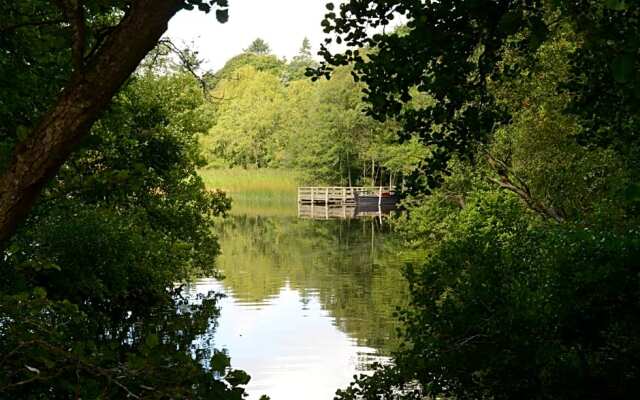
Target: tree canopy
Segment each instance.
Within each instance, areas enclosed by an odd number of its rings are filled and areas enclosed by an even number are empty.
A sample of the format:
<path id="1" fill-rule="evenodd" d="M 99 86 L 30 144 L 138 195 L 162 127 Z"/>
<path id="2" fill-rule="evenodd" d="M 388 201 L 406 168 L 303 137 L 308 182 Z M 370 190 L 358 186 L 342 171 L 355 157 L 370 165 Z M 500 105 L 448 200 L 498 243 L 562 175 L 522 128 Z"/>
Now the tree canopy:
<path id="1" fill-rule="evenodd" d="M 4 51 L 0 65 L 2 77 L 11 77 L 11 82 L 3 81 L 3 98 L 11 100 L 3 104 L 0 114 L 2 120 L 0 166 L 0 242 L 6 241 L 29 212 L 42 189 L 87 134 L 92 125 L 117 91 L 166 30 L 169 19 L 182 8 L 192 9 L 196 6 L 207 13 L 214 7 L 217 20 L 224 22 L 228 17 L 227 0 L 164 0 L 159 2 L 147 0 L 123 1 L 62 1 L 56 2 L 34 1 L 1 3 L 6 16 L 2 32 L 2 46 Z"/>
<path id="2" fill-rule="evenodd" d="M 614 143 L 623 137 L 636 143 L 637 121 L 638 49 L 639 9 L 636 2 L 586 0 L 577 2 L 499 1 L 460 2 L 453 0 L 433 2 L 413 1 L 353 1 L 338 5 L 327 4 L 328 12 L 323 23 L 325 32 L 332 34 L 321 49 L 324 60 L 316 75 L 329 75 L 335 66 L 353 63 L 354 77 L 366 83 L 365 98 L 371 115 L 379 119 L 398 118 L 404 126 L 405 137 L 411 133 L 419 134 L 424 144 L 434 150 L 421 171 L 427 177 L 415 183 L 416 188 L 433 187 L 441 181 L 440 171 L 446 170 L 446 163 L 452 154 L 472 155 L 475 143 L 485 143 L 495 125 L 509 121 L 510 114 L 499 105 L 487 87 L 489 82 L 528 72 L 530 65 L 527 60 L 558 26 L 570 25 L 581 44 L 570 57 L 571 75 L 560 90 L 573 94 L 569 107 L 582 121 L 584 143 L 603 144 Z M 407 20 L 407 28 L 389 33 L 369 34 L 370 29 L 384 29 L 400 16 Z M 413 89 L 428 96 L 433 101 L 420 108 L 406 107 L 411 101 Z M 526 56 L 518 63 L 505 63 L 505 56 L 510 49 L 522 52 Z M 352 47 L 343 53 L 332 54 L 326 46 L 334 41 Z M 361 52 L 364 47 L 376 50 L 365 57 Z M 617 113 L 608 112 L 609 107 L 621 111 Z"/>
<path id="3" fill-rule="evenodd" d="M 640 325 L 638 305 L 638 187 L 637 94 L 632 94 L 640 81 L 638 34 L 640 8 L 636 2 L 492 1 L 351 1 L 329 5 L 323 25 L 329 35 L 321 51 L 325 59 L 314 76 L 336 76 L 344 65 L 353 65 L 353 78 L 361 82 L 368 114 L 379 120 L 395 119 L 401 124 L 400 137 L 406 141 L 418 139 L 426 150 L 425 159 L 412 174 L 413 195 L 405 200 L 406 213 L 394 223 L 409 249 L 420 249 L 424 259 L 406 267 L 411 292 L 411 304 L 398 313 L 404 325 L 399 334 L 404 346 L 393 356 L 393 365 L 380 366 L 373 376 L 361 376 L 337 395 L 341 399 L 421 399 L 426 397 L 525 399 L 633 398 L 638 389 L 637 337 Z M 334 42 L 350 46 L 344 53 L 332 54 L 326 45 Z M 385 32 L 398 16 L 407 20 L 404 28 Z"/>
<path id="4" fill-rule="evenodd" d="M 247 53 L 252 53 L 258 55 L 266 55 L 271 53 L 271 49 L 267 42 L 260 38 L 257 38 L 243 51 Z"/>
<path id="5" fill-rule="evenodd" d="M 211 96 L 220 100 L 216 107 L 215 125 L 201 140 L 208 155 L 209 168 L 226 167 L 262 168 L 267 167 L 295 169 L 301 171 L 305 180 L 333 184 L 393 184 L 409 174 L 423 158 L 421 145 L 415 140 L 399 144 L 396 135 L 397 124 L 391 121 L 382 123 L 364 114 L 365 105 L 361 100 L 362 84 L 352 81 L 350 67 L 339 68 L 331 81 L 312 83 L 306 75 L 310 68 L 316 67 L 317 63 L 311 55 L 308 40 L 304 39 L 299 53 L 288 63 L 271 55 L 263 56 L 246 53 L 231 58 L 222 69 L 214 74 L 216 78 Z"/>
<path id="6" fill-rule="evenodd" d="M 47 1 L 1 2 L 5 18 L 2 24 L 0 64 L 2 99 L 0 103 L 0 315 L 0 397 L 16 399 L 119 398 L 212 398 L 241 399 L 249 377 L 242 371 L 231 370 L 227 354 L 194 345 L 195 339 L 209 333 L 217 313 L 215 294 L 190 300 L 179 285 L 193 277 L 216 274 L 214 259 L 219 250 L 212 231 L 213 217 L 227 212 L 231 202 L 220 192 L 207 192 L 195 169 L 203 163 L 196 136 L 209 128 L 210 107 L 190 68 L 175 65 L 159 51 L 134 73 L 147 52 L 155 47 L 170 17 L 181 8 L 215 9 L 218 21 L 226 21 L 226 1 Z"/>
<path id="7" fill-rule="evenodd" d="M 306 39 L 292 61 L 280 60 L 260 38 L 218 71 L 202 74 L 193 69 L 194 53 L 180 51 L 177 64 L 157 45 L 170 17 L 183 8 L 214 12 L 220 23 L 228 19 L 226 0 L 65 0 L 57 1 L 0 2 L 6 18 L 0 25 L 0 256 L 0 397 L 35 399 L 98 398 L 242 398 L 248 374 L 232 369 L 228 355 L 196 340 L 210 337 L 218 311 L 214 293 L 194 300 L 180 286 L 194 277 L 214 275 L 218 244 L 212 227 L 231 205 L 224 193 L 207 190 L 196 170 L 223 166 L 292 168 L 302 171 L 305 180 L 335 185 L 386 184 L 410 187 L 392 224 L 403 240 L 403 251 L 422 255 L 404 268 L 411 296 L 409 304 L 398 311 L 401 345 L 391 361 L 336 393 L 338 399 L 565 399 L 636 398 L 640 379 L 640 236 L 637 228 L 640 221 L 640 3 L 621 0 L 486 0 L 466 1 L 382 0 L 329 3 L 322 26 L 328 35 L 316 63 Z M 348 47 L 336 55 L 328 49 L 333 42 Z"/>

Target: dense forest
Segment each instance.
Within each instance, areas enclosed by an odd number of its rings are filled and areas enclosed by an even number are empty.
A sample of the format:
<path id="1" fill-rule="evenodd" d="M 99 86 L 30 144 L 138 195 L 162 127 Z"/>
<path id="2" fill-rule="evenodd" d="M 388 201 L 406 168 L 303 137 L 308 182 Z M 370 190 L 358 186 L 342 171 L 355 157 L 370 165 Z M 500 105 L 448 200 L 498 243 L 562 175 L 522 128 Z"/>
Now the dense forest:
<path id="1" fill-rule="evenodd" d="M 340 67 L 332 74 L 332 79 L 313 82 L 305 74 L 307 70 L 318 66 L 310 51 L 310 42 L 305 38 L 302 42 L 298 55 L 289 61 L 279 59 L 270 52 L 268 43 L 258 38 L 242 53 L 228 61 L 222 69 L 210 75 L 209 79 L 214 107 L 214 124 L 202 141 L 209 168 L 239 167 L 246 168 L 278 168 L 295 170 L 301 173 L 303 180 L 317 184 L 324 183 L 336 185 L 378 184 L 393 186 L 414 170 L 427 151 L 415 139 L 400 143 L 397 139 L 398 124 L 391 121 L 382 123 L 365 114 L 365 104 L 361 99 L 364 86 L 353 81 L 351 66 Z"/>
<path id="2" fill-rule="evenodd" d="M 201 276 L 215 276 L 219 244 L 212 228 L 232 205 L 225 193 L 205 188 L 201 174 L 228 167 L 300 170 L 302 181 L 340 185 L 393 184 L 403 193 L 402 209 L 391 221 L 405 251 L 422 255 L 403 269 L 411 298 L 396 314 L 401 323 L 392 360 L 337 392 L 336 399 L 632 399 L 640 392 L 640 77 L 640 4 L 629 0 L 478 1 L 354 0 L 328 5 L 323 25 L 327 37 L 316 60 L 304 39 L 298 55 L 288 61 L 271 54 L 268 43 L 258 38 L 219 71 L 203 71 L 197 54 L 162 37 L 169 19 L 181 8 L 213 13 L 220 23 L 228 19 L 228 1 L 178 0 L 30 0 L 17 2 L 0 0 L 4 18 L 0 29 L 0 399 L 85 399 L 128 398 L 241 399 L 250 376 L 231 367 L 228 355 L 199 345 L 197 338 L 213 329 L 218 311 L 214 292 L 195 301 L 183 295 L 183 284 Z M 347 47 L 335 53 L 332 42 Z"/>
<path id="3" fill-rule="evenodd" d="M 220 250 L 212 229 L 213 216 L 226 213 L 230 203 L 223 193 L 206 191 L 195 169 L 203 164 L 197 136 L 209 128 L 204 95 L 197 80 L 182 63 L 175 63 L 167 44 L 160 43 L 121 87 L 86 133 L 51 179 L 47 179 L 34 206 L 9 239 L 2 242 L 0 264 L 0 399 L 191 398 L 241 398 L 248 375 L 228 369 L 228 356 L 194 345 L 194 340 L 207 331 L 218 312 L 213 294 L 192 303 L 182 295 L 181 283 L 196 277 L 216 275 L 214 259 Z M 82 67 L 71 64 L 72 52 L 67 27 L 53 20 L 66 19 L 65 12 L 75 2 L 61 2 L 59 6 L 46 1 L 0 2 L 5 19 L 1 28 L 0 85 L 2 92 L 0 104 L 0 164 L 4 174 L 0 192 L 3 224 L 7 222 L 7 195 L 19 185 L 6 182 L 19 164 L 16 154 L 26 160 L 29 140 L 34 140 L 36 151 L 46 151 L 48 141 L 58 141 L 51 132 L 38 139 L 38 120 L 59 118 L 48 111 L 78 85 L 89 81 L 92 64 L 89 46 L 100 56 L 107 32 L 116 32 L 122 12 L 132 18 L 126 2 L 84 2 L 86 57 Z M 39 167 L 31 160 L 29 185 L 33 185 Z M 61 118 L 74 114 L 68 108 Z M 84 114 L 92 111 L 85 103 Z M 65 135 L 74 132 L 65 126 Z"/>
<path id="4" fill-rule="evenodd" d="M 640 236 L 638 232 L 640 92 L 640 8 L 636 2 L 612 1 L 492 2 L 353 1 L 330 9 L 323 23 L 332 40 L 344 41 L 357 50 L 336 55 L 323 47 L 324 60 L 316 75 L 331 75 L 337 66 L 350 65 L 365 88 L 367 112 L 379 120 L 395 119 L 402 127 L 403 139 L 415 134 L 429 152 L 411 178 L 412 195 L 406 200 L 408 212 L 395 223 L 406 239 L 406 245 L 424 248 L 425 261 L 406 267 L 411 293 L 411 305 L 400 311 L 402 348 L 394 355 L 395 365 L 382 367 L 371 377 L 363 376 L 337 396 L 341 399 L 412 399 L 435 398 L 478 399 L 617 399 L 637 397 L 640 379 L 638 365 Z M 398 13 L 408 17 L 408 33 L 368 35 L 370 27 L 387 25 Z M 430 100 L 419 108 L 411 107 L 415 90 Z M 368 57 L 358 53 L 357 48 L 369 48 Z"/>

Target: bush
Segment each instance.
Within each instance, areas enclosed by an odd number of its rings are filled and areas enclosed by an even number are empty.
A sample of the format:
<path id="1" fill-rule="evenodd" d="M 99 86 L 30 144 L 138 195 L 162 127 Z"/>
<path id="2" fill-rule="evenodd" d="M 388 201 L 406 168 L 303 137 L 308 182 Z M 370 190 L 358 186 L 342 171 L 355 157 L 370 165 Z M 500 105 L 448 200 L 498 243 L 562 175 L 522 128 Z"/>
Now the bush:
<path id="1" fill-rule="evenodd" d="M 348 399 L 384 394 L 389 398 L 415 398 L 443 396 L 464 399 L 560 399 L 633 398 L 639 390 L 640 310 L 640 232 L 633 229 L 621 231 L 565 225 L 547 225 L 529 215 L 512 197 L 502 193 L 485 192 L 472 195 L 464 208 L 451 220 L 447 234 L 431 247 L 424 263 L 407 268 L 412 300 L 408 309 L 402 312 L 404 348 L 395 356 L 396 366 L 381 369 L 372 377 L 362 377 L 337 398 Z"/>

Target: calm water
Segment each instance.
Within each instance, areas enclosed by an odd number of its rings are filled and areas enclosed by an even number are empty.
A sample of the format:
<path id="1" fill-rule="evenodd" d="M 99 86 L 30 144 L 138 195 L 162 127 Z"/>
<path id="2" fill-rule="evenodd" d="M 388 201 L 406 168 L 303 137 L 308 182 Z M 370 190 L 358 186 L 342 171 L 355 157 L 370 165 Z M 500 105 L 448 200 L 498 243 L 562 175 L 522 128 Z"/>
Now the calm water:
<path id="1" fill-rule="evenodd" d="M 200 294 L 213 290 L 227 295 L 219 303 L 221 310 L 211 344 L 219 349 L 225 349 L 231 357 L 233 367 L 243 369 L 253 377 L 247 388 L 252 400 L 266 393 L 272 400 L 309 399 L 327 400 L 333 398 L 336 389 L 346 387 L 355 373 L 364 372 L 372 361 L 382 361 L 395 344 L 395 322 L 391 315 L 397 305 L 404 301 L 406 289 L 401 275 L 401 263 L 394 252 L 393 238 L 377 219 L 313 221 L 284 216 L 231 216 L 220 227 L 220 244 L 223 253 L 217 262 L 226 278 L 219 282 L 215 280 L 201 280 L 192 289 Z"/>

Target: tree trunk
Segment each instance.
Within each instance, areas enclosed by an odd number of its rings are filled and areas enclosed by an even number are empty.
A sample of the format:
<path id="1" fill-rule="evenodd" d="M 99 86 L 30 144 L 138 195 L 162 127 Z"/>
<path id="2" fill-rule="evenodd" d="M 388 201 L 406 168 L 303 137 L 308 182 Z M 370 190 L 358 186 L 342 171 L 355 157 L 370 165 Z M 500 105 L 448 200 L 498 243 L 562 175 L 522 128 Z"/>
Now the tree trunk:
<path id="1" fill-rule="evenodd" d="M 375 186 L 375 161 L 373 158 L 371 161 L 371 186 Z"/>
<path id="2" fill-rule="evenodd" d="M 52 107 L 41 119 L 26 140 L 15 147 L 9 167 L 0 174 L 0 243 L 4 242 L 14 233 L 17 226 L 26 216 L 49 179 L 55 175 L 61 165 L 68 159 L 74 148 L 88 133 L 92 125 L 109 103 L 112 97 L 132 73 L 143 58 L 155 45 L 167 28 L 168 21 L 183 6 L 184 0 L 137 0 L 118 25 L 82 70 L 76 71 Z"/>
<path id="3" fill-rule="evenodd" d="M 339 167 L 340 183 L 339 183 L 342 187 L 344 184 L 344 177 L 342 167 L 342 158 L 343 157 L 339 156 Z"/>
<path id="4" fill-rule="evenodd" d="M 347 154 L 347 163 L 348 177 L 348 181 L 349 187 L 352 187 L 352 177 L 350 163 L 350 156 L 348 152 Z"/>

